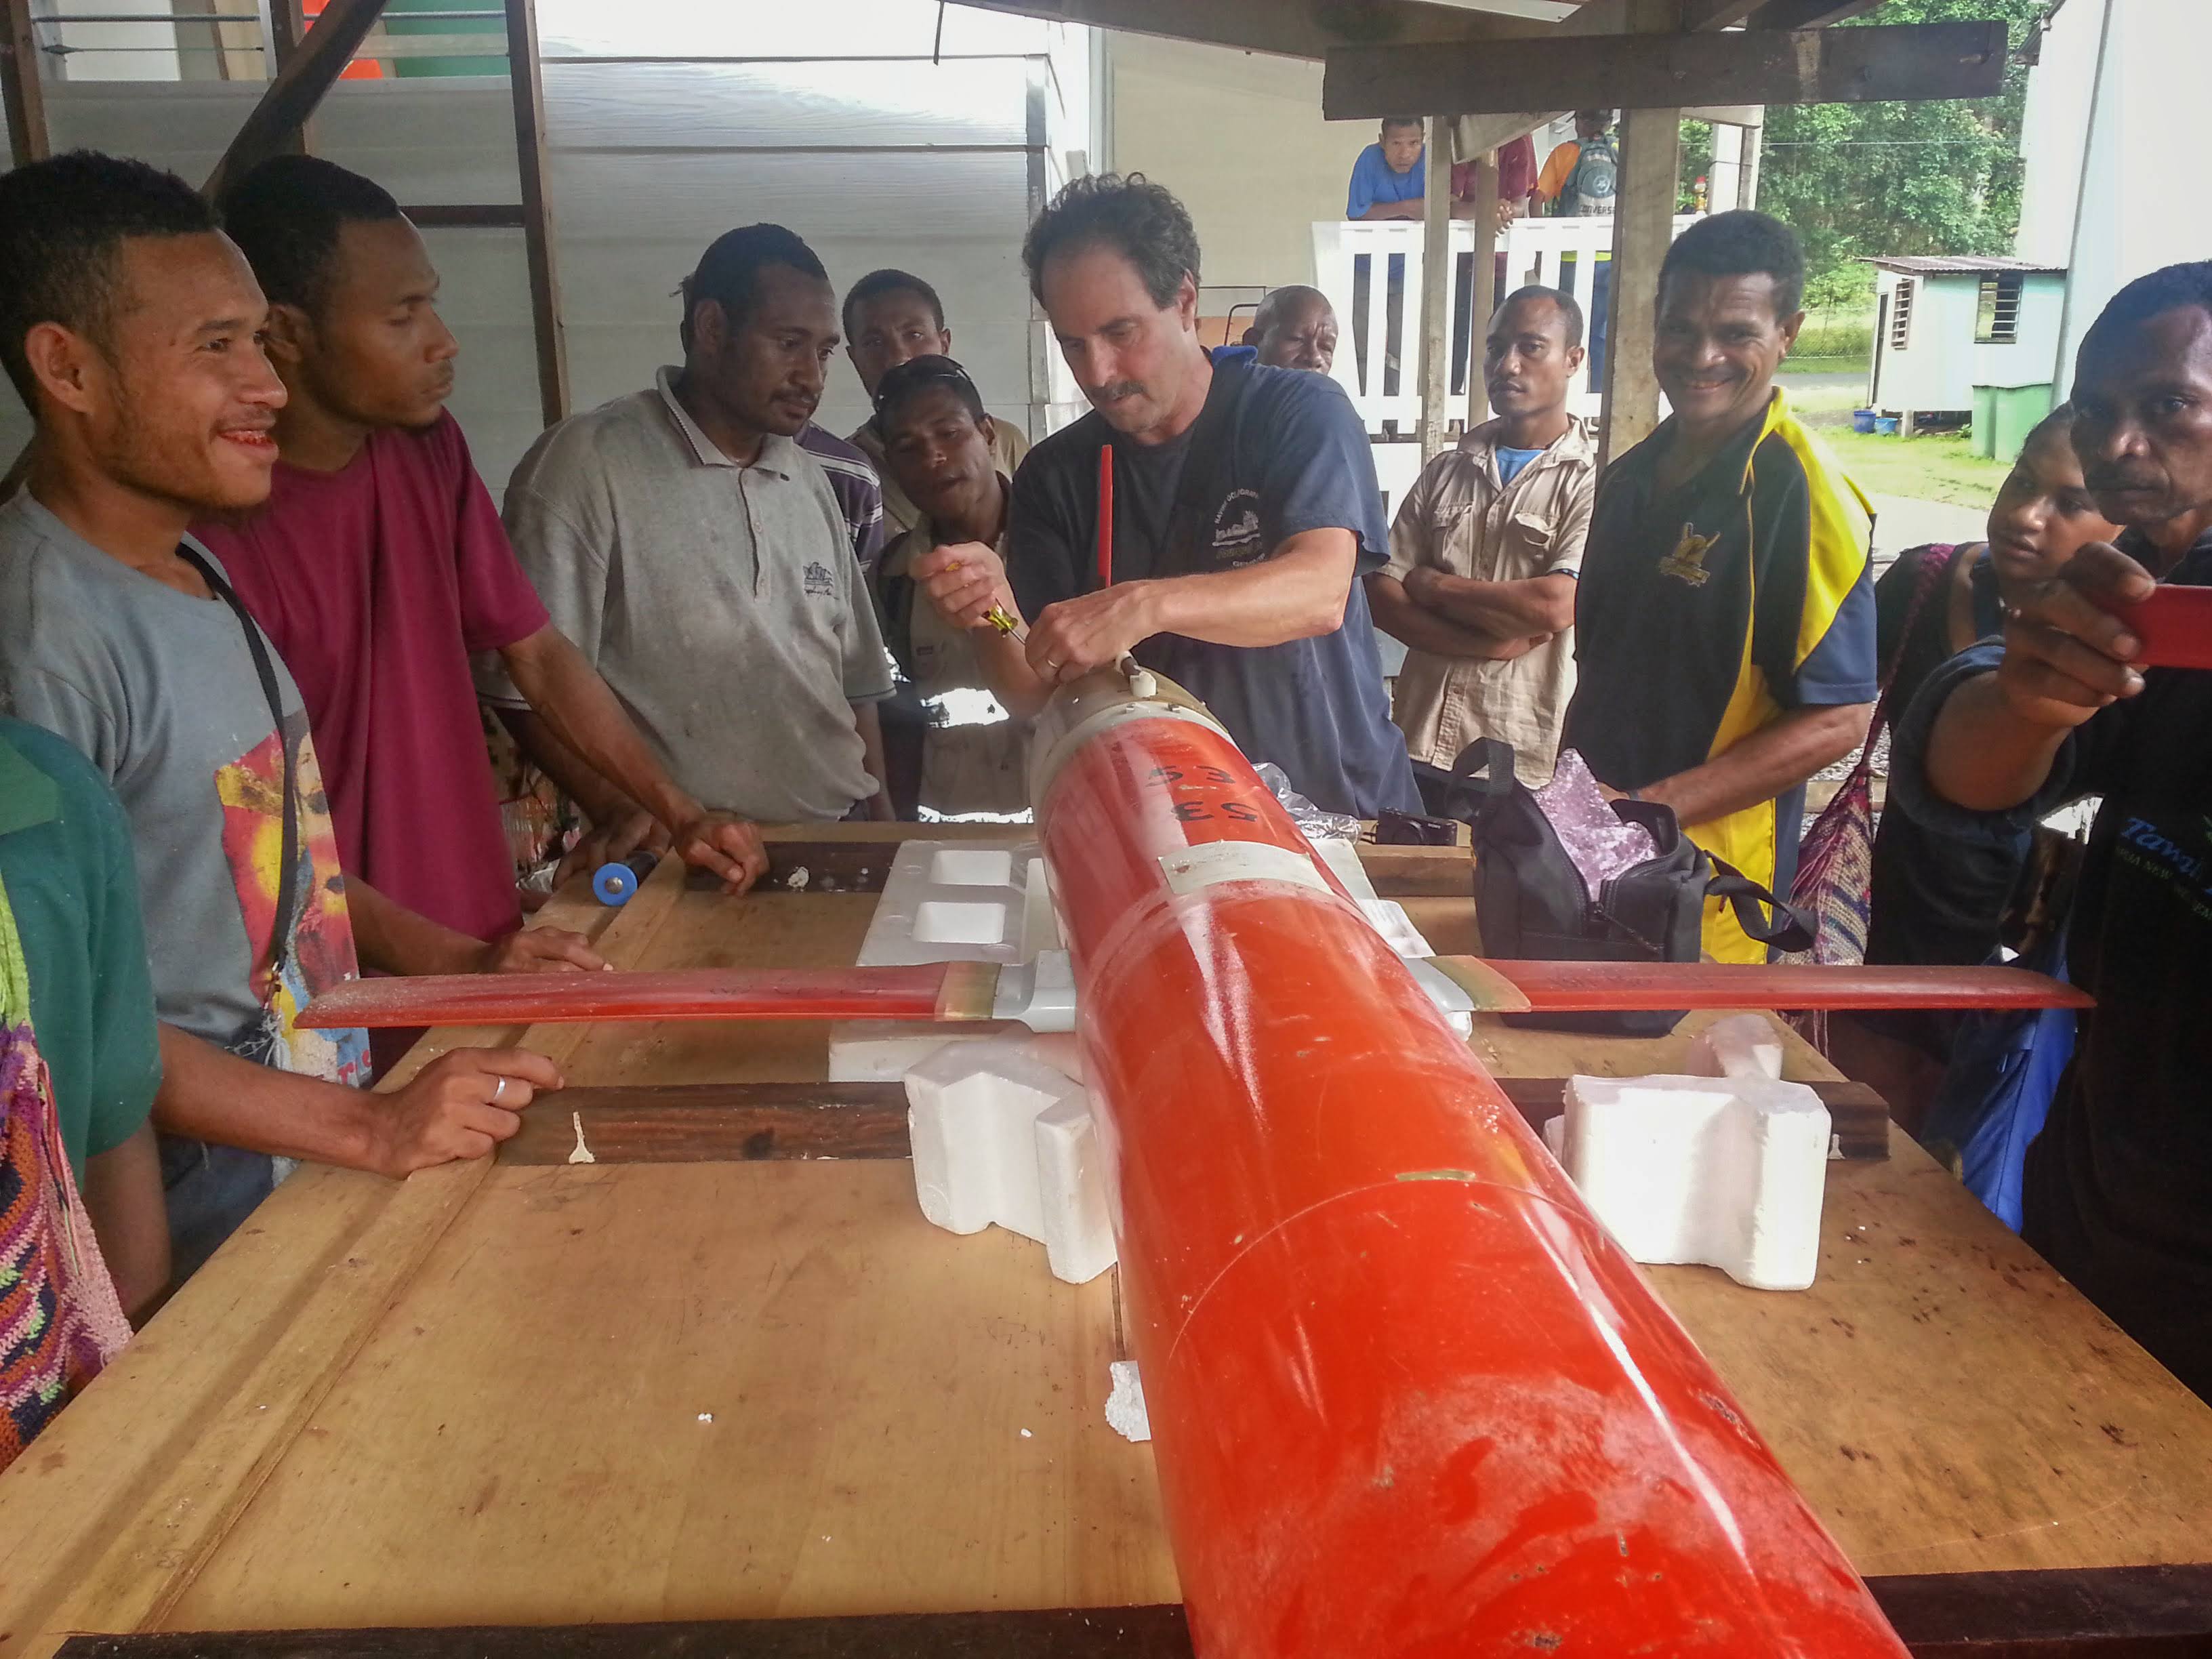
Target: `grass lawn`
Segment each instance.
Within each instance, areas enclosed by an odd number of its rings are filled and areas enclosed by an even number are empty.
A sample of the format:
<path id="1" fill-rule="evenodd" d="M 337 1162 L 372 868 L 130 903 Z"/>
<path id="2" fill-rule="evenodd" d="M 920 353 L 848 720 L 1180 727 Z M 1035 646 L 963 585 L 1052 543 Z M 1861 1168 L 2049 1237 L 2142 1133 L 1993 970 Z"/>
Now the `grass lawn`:
<path id="1" fill-rule="evenodd" d="M 1928 435 L 1907 441 L 1899 437 L 1856 434 L 1846 427 L 1823 427 L 1819 434 L 1862 488 L 1870 494 L 1897 495 L 1979 509 L 1988 507 L 2010 468 L 2010 462 L 1983 459 L 1973 453 L 1970 438 L 1963 434 Z"/>

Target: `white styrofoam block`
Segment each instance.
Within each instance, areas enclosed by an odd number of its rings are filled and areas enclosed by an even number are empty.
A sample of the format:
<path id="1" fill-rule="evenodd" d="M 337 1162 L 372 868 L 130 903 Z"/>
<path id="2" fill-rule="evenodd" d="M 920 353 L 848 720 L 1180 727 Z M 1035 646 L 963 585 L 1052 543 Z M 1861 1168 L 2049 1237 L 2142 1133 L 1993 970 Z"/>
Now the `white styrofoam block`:
<path id="1" fill-rule="evenodd" d="M 1025 1052 L 1054 1067 L 1079 1083 L 1088 1083 L 1078 1037 L 1073 1033 L 1051 1033 L 1031 1036 L 1021 1044 Z"/>
<path id="2" fill-rule="evenodd" d="M 1137 1364 L 1134 1361 L 1109 1361 L 1110 1387 L 1104 1413 L 1109 1426 L 1131 1442 L 1142 1443 L 1151 1440 L 1148 1413 Z"/>
<path id="3" fill-rule="evenodd" d="M 1012 1022 L 945 1023 L 855 1020 L 831 1022 L 829 1031 L 828 1080 L 834 1082 L 896 1082 L 919 1065 L 947 1048 L 980 1041 L 1023 1039 L 1030 1035 L 1026 1028 Z"/>
<path id="4" fill-rule="evenodd" d="M 919 1203 L 927 1219 L 953 1232 L 970 1235 L 994 1224 L 1046 1245 L 1048 1264 L 1058 1275 L 1080 1283 L 1114 1264 L 1115 1257 L 1103 1176 L 1085 1091 L 1069 1077 L 1030 1053 L 1024 1042 L 1003 1039 L 946 1044 L 906 1073 L 912 1158 Z"/>
<path id="5" fill-rule="evenodd" d="M 1704 1263 L 1757 1289 L 1801 1289 L 1812 1284 L 1818 1261 L 1819 1229 L 1831 1132 L 1830 1115 L 1815 1091 L 1802 1085 L 1760 1077 L 1658 1076 L 1637 1079 L 1571 1078 L 1566 1091 L 1561 1163 L 1597 1217 L 1636 1261 L 1652 1264 Z"/>
<path id="6" fill-rule="evenodd" d="M 1036 846 L 916 841 L 901 845 L 857 959 L 861 966 L 890 966 L 951 961 L 1021 962 L 1059 943 Z"/>
<path id="7" fill-rule="evenodd" d="M 1048 1265 L 1054 1276 L 1070 1284 L 1085 1284 L 1115 1264 L 1117 1253 L 1100 1152 L 1085 1094 L 1080 1091 L 1040 1113 L 1034 1121 L 1033 1136 L 1043 1237 Z"/>
<path id="8" fill-rule="evenodd" d="M 1685 1072 L 1699 1076 L 1782 1078 L 1784 1048 L 1782 1034 L 1766 1017 L 1753 1012 L 1729 1016 L 1713 1022 L 1691 1039 L 1685 1064 Z"/>

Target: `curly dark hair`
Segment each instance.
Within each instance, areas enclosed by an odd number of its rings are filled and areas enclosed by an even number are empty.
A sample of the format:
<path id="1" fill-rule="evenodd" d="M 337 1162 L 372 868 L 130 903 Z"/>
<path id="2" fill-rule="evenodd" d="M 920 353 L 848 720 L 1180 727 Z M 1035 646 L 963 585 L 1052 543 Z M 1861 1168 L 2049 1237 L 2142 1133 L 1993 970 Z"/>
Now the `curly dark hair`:
<path id="1" fill-rule="evenodd" d="M 1171 305 L 1186 275 L 1195 285 L 1200 276 L 1200 247 L 1189 213 L 1170 191 L 1138 173 L 1122 175 L 1109 173 L 1078 178 L 1062 189 L 1029 228 L 1021 250 L 1033 296 L 1042 301 L 1042 273 L 1046 262 L 1056 252 L 1101 244 L 1114 248 L 1136 267 L 1154 304 L 1164 309 Z"/>
<path id="2" fill-rule="evenodd" d="M 1673 243 L 1662 264 L 1659 283 L 1662 292 L 1668 277 L 1686 271 L 1713 276 L 1768 275 L 1772 279 L 1776 316 L 1785 319 L 1801 310 L 1806 272 L 1802 246 L 1793 228 L 1769 215 L 1749 209 L 1714 214 L 1692 224 Z"/>
<path id="3" fill-rule="evenodd" d="M 2114 331 L 2137 325 L 2169 311 L 2192 307 L 2212 312 L 2212 260 L 2172 264 L 2130 281 L 2114 295 L 2087 331 L 2084 339 L 2107 337 Z"/>
<path id="4" fill-rule="evenodd" d="M 787 228 L 774 223 L 757 223 L 726 232 L 709 246 L 693 272 L 678 287 L 684 310 L 679 325 L 679 341 L 688 352 L 692 343 L 692 316 L 698 304 L 711 300 L 722 306 L 731 328 L 742 325 L 756 297 L 762 272 L 771 266 L 784 266 L 818 281 L 828 282 L 827 270 L 805 241 Z"/>
<path id="5" fill-rule="evenodd" d="M 37 413 L 36 385 L 26 352 L 27 334 L 42 322 L 58 323 L 107 349 L 116 303 L 118 256 L 126 240 L 212 233 L 217 228 L 215 210 L 179 178 L 142 162 L 79 149 L 15 169 L 0 178 L 0 364 L 31 411 Z"/>

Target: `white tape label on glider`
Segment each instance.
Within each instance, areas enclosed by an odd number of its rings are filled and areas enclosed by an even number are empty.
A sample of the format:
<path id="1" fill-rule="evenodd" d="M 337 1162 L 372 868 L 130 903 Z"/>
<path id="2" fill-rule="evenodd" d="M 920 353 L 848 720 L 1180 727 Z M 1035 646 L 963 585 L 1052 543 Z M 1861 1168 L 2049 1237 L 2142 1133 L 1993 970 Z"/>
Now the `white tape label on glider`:
<path id="1" fill-rule="evenodd" d="M 1171 892 L 1182 895 L 1223 882 L 1263 880 L 1287 883 L 1328 892 L 1334 890 L 1310 855 L 1271 843 L 1232 840 L 1205 843 L 1163 856 L 1158 860 Z"/>

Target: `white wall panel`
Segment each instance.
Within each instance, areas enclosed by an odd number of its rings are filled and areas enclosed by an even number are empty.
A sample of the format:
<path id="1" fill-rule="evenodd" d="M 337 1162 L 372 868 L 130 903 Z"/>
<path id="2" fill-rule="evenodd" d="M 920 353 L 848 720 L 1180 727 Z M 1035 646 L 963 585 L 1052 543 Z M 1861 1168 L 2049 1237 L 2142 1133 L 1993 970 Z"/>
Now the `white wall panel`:
<path id="1" fill-rule="evenodd" d="M 893 56 L 930 58 L 934 49 L 951 58 L 981 53 L 1028 53 L 1046 50 L 1056 25 L 957 4 L 945 8 L 940 38 L 939 6 L 928 0 L 811 0 L 802 5 L 772 3 L 772 0 L 538 0 L 541 41 L 546 57 L 578 54 L 629 58 L 854 58 Z"/>
<path id="2" fill-rule="evenodd" d="M 1030 71 L 1029 59 L 1010 57 L 984 59 L 848 61 L 792 64 L 546 63 L 543 76 L 550 111 L 558 112 L 553 137 L 561 149 L 780 149 L 994 144 L 1019 146 L 1025 142 L 1024 98 Z"/>

